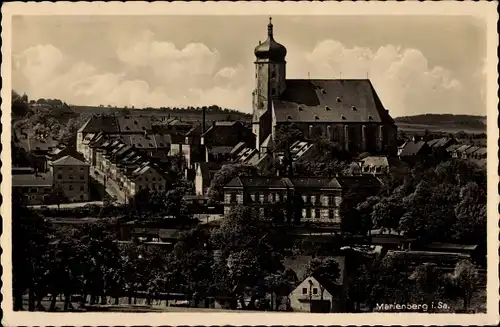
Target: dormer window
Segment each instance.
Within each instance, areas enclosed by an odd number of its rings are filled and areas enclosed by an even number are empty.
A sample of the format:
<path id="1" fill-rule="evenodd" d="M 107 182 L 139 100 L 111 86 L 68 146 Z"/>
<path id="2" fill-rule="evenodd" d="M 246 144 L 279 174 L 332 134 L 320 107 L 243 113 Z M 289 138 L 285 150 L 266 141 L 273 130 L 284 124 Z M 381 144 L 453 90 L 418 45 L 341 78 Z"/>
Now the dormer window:
<path id="1" fill-rule="evenodd" d="M 353 111 L 357 111 L 357 108 L 354 106 L 351 107 Z"/>
<path id="2" fill-rule="evenodd" d="M 368 118 L 371 122 L 373 119 L 374 118 L 370 115 L 369 114 Z"/>
<path id="3" fill-rule="evenodd" d="M 299 111 L 303 111 L 303 108 L 300 106 L 298 107 Z"/>
<path id="4" fill-rule="evenodd" d="M 134 121 L 134 124 L 137 125 L 139 123 L 136 121 Z"/>
<path id="5" fill-rule="evenodd" d="M 316 115 L 314 116 L 315 120 L 319 120 L 319 117 Z"/>
<path id="6" fill-rule="evenodd" d="M 346 120 L 346 117 L 342 115 L 341 118 L 342 120 Z"/>
<path id="7" fill-rule="evenodd" d="M 287 117 L 288 120 L 292 120 L 292 117 L 290 116 Z"/>
<path id="8" fill-rule="evenodd" d="M 336 100 L 336 102 L 341 103 L 339 102 L 343 102 L 342 101 L 341 97 L 337 97 Z"/>
<path id="9" fill-rule="evenodd" d="M 324 94 L 326 94 L 326 90 L 325 89 L 321 89 L 321 93 Z"/>
<path id="10" fill-rule="evenodd" d="M 330 108 L 327 106 L 325 106 L 326 111 L 330 111 Z"/>

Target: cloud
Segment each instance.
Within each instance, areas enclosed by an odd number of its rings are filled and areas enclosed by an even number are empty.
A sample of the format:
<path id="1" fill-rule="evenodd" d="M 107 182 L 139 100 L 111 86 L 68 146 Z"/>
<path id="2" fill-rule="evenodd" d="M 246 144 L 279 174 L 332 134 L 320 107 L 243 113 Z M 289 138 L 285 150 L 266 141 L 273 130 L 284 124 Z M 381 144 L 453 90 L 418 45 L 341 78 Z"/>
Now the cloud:
<path id="1" fill-rule="evenodd" d="M 464 86 L 460 81 L 454 78 L 452 73 L 443 67 L 430 67 L 423 53 L 416 49 L 405 49 L 392 45 L 383 46 L 376 50 L 360 47 L 347 47 L 341 43 L 333 40 L 326 40 L 317 44 L 312 51 L 306 53 L 293 62 L 289 59 L 290 64 L 289 76 L 306 76 L 309 71 L 312 78 L 370 78 L 384 105 L 388 108 L 393 116 L 407 115 L 434 112 L 470 112 L 470 108 L 466 107 L 463 100 Z"/>
<path id="2" fill-rule="evenodd" d="M 32 98 L 44 97 L 59 98 L 67 102 L 76 104 L 129 106 L 142 107 L 218 105 L 251 113 L 251 93 L 255 83 L 252 62 L 241 62 L 233 66 L 225 65 L 218 50 L 201 43 L 189 43 L 180 47 L 172 43 L 156 39 L 153 33 L 145 32 L 138 38 L 118 47 L 115 52 L 117 65 L 114 69 L 103 67 L 68 57 L 53 45 L 36 45 L 14 56 L 13 80 L 15 88 L 22 92 L 26 91 Z M 362 47 L 348 47 L 334 40 L 324 40 L 308 51 L 289 48 L 287 74 L 288 78 L 306 78 L 310 72 L 311 78 L 370 78 L 382 101 L 394 116 L 433 112 L 448 112 L 469 113 L 471 104 L 478 102 L 465 92 L 468 84 L 456 79 L 450 71 L 442 67 L 431 67 L 423 53 L 416 49 L 404 49 L 393 44 L 374 49 Z"/>

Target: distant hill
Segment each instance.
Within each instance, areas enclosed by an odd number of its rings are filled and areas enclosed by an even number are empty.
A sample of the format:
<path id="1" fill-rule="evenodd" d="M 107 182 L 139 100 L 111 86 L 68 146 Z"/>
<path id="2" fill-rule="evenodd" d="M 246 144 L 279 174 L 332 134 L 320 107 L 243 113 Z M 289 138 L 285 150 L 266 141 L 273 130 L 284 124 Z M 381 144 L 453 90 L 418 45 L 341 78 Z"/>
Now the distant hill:
<path id="1" fill-rule="evenodd" d="M 202 121 L 202 109 L 205 108 L 207 121 L 214 121 L 237 120 L 245 122 L 251 122 L 251 115 L 245 113 L 230 109 L 221 108 L 217 106 L 198 107 L 178 108 L 145 108 L 141 109 L 122 107 L 123 108 L 115 107 L 70 105 L 70 107 L 74 112 L 79 114 L 83 113 L 90 114 L 105 114 L 128 115 L 144 115 L 167 116 L 174 118 L 182 119 L 184 121 Z"/>
<path id="2" fill-rule="evenodd" d="M 464 115 L 442 114 L 425 114 L 421 115 L 398 117 L 394 119 L 399 129 L 406 131 L 423 131 L 427 129 L 430 131 L 439 131 L 453 133 L 461 131 L 468 133 L 484 133 L 486 130 L 486 123 L 487 119 L 486 116 Z"/>

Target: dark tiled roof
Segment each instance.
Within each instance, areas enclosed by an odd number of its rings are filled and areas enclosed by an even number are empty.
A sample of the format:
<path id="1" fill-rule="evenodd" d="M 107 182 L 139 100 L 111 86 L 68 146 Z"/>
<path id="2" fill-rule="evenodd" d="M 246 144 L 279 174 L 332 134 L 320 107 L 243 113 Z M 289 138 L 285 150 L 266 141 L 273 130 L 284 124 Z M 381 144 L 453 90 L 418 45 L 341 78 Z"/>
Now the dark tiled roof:
<path id="1" fill-rule="evenodd" d="M 156 146 L 154 136 L 150 135 L 137 134 L 135 135 L 131 135 L 130 138 L 130 144 L 134 146 L 139 149 L 152 149 L 156 148 Z"/>
<path id="2" fill-rule="evenodd" d="M 52 162 L 51 166 L 90 166 L 90 165 L 71 156 L 67 155 Z"/>
<path id="3" fill-rule="evenodd" d="M 120 132 L 125 133 L 139 133 L 147 131 L 151 131 L 152 127 L 151 121 L 151 117 L 133 116 L 120 116 L 116 117 L 118 125 Z"/>
<path id="4" fill-rule="evenodd" d="M 481 148 L 476 146 L 472 146 L 470 147 L 464 151 L 467 154 L 471 154 L 480 149 Z"/>
<path id="5" fill-rule="evenodd" d="M 381 181 L 376 177 L 372 175 L 359 175 L 355 176 L 340 176 L 336 177 L 337 180 L 342 187 L 342 188 L 361 187 L 371 188 L 372 187 L 380 187 L 381 185 Z"/>
<path id="6" fill-rule="evenodd" d="M 482 155 L 487 154 L 487 147 L 483 147 L 479 148 L 476 152 L 475 150 L 474 155 Z"/>
<path id="7" fill-rule="evenodd" d="M 114 116 L 92 116 L 85 124 L 81 126 L 78 132 L 93 133 L 97 133 L 100 131 L 107 133 L 118 133 L 119 131 L 118 127 L 117 122 Z"/>
<path id="8" fill-rule="evenodd" d="M 217 146 L 209 148 L 208 147 L 208 152 L 211 154 L 217 155 L 220 154 L 229 154 L 233 148 L 234 147 L 228 146 Z"/>
<path id="9" fill-rule="evenodd" d="M 435 139 L 428 141 L 427 144 L 428 146 L 432 147 L 441 139 Z"/>
<path id="10" fill-rule="evenodd" d="M 472 146 L 470 145 L 463 145 L 456 149 L 457 152 L 465 152 L 465 150 L 466 150 L 470 147 Z"/>
<path id="11" fill-rule="evenodd" d="M 52 186 L 52 176 L 48 173 L 43 174 L 37 174 L 39 175 L 31 174 L 16 174 L 12 175 L 12 187 L 27 187 L 34 186 L 32 187 L 45 186 Z"/>
<path id="12" fill-rule="evenodd" d="M 171 143 L 171 136 L 168 134 L 163 135 L 161 134 L 156 134 L 155 133 L 154 138 L 156 145 L 156 147 L 161 149 L 162 148 L 169 148 Z"/>
<path id="13" fill-rule="evenodd" d="M 237 153 L 245 147 L 245 142 L 241 142 L 239 143 L 231 150 L 230 154 L 235 154 Z"/>
<path id="14" fill-rule="evenodd" d="M 450 138 L 440 138 L 442 139 L 438 139 L 438 141 L 433 144 L 432 148 L 438 148 L 443 147 L 447 145 L 454 140 Z"/>
<path id="15" fill-rule="evenodd" d="M 446 150 L 450 152 L 455 151 L 460 147 L 462 146 L 459 144 L 455 144 L 450 146 L 446 149 Z"/>
<path id="16" fill-rule="evenodd" d="M 376 122 L 394 122 L 383 106 L 371 83 L 368 79 L 362 79 L 342 80 L 335 79 L 331 80 L 286 80 L 286 91 L 273 101 L 277 122 L 291 121 L 308 122 Z"/>
<path id="17" fill-rule="evenodd" d="M 275 177 L 236 177 L 227 184 L 226 183 L 226 187 L 248 187 L 277 188 L 284 189 L 289 188 L 293 188 L 293 184 L 291 183 L 289 179 L 285 178 Z"/>
<path id="18" fill-rule="evenodd" d="M 413 142 L 415 141 L 408 141 L 410 142 L 406 142 L 400 154 L 400 156 L 412 156 L 418 154 L 423 148 L 426 143 L 423 141 Z"/>
<path id="19" fill-rule="evenodd" d="M 291 178 L 291 183 L 297 188 L 318 188 L 339 189 L 342 187 L 339 183 L 336 178 L 325 178 L 305 177 L 301 177 L 299 178 Z"/>
<path id="20" fill-rule="evenodd" d="M 52 138 L 42 138 L 30 137 L 29 140 L 29 147 L 30 151 L 38 151 L 36 150 L 43 151 L 49 151 L 54 148 L 58 146 L 58 141 Z"/>

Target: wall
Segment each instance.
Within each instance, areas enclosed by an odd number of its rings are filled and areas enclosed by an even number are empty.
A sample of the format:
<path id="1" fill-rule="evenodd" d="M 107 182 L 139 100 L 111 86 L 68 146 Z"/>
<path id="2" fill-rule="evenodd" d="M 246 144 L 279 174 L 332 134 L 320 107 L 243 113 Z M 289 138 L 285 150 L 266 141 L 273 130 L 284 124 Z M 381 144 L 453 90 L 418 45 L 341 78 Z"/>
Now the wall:
<path id="1" fill-rule="evenodd" d="M 46 198 L 52 191 L 52 187 L 46 186 L 22 186 L 18 187 L 13 187 L 13 190 L 15 193 L 22 194 L 23 198 L 23 202 L 27 205 L 35 205 L 44 204 Z"/>
<path id="2" fill-rule="evenodd" d="M 56 187 L 60 187 L 70 202 L 87 201 L 89 200 L 89 191 L 88 187 L 89 183 L 89 166 L 53 166 L 52 169 L 54 184 Z"/>
<path id="3" fill-rule="evenodd" d="M 315 278 L 311 277 L 307 277 L 301 284 L 290 293 L 289 297 L 290 301 L 290 305 L 293 311 L 298 312 L 310 312 L 310 303 L 309 299 L 316 300 L 321 300 L 321 286 Z M 332 301 L 332 295 L 325 289 L 323 293 L 323 300 Z M 310 286 L 309 281 L 313 282 L 312 283 L 312 289 Z M 317 291 L 317 294 L 314 294 L 315 287 Z M 306 293 L 303 293 L 303 289 L 305 289 Z M 313 292 L 311 295 L 310 291 Z"/>

